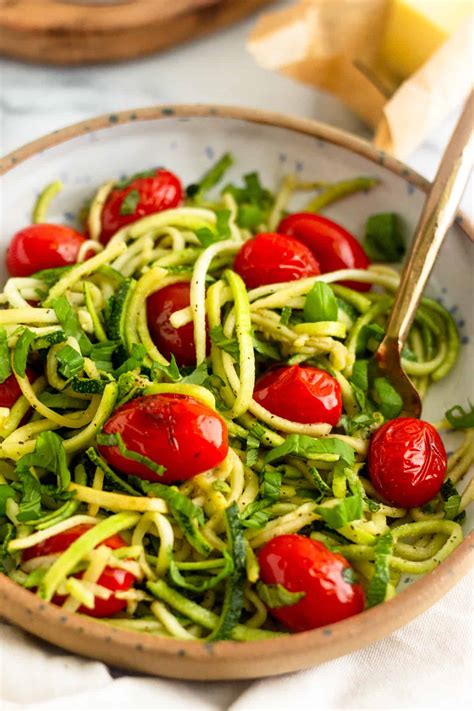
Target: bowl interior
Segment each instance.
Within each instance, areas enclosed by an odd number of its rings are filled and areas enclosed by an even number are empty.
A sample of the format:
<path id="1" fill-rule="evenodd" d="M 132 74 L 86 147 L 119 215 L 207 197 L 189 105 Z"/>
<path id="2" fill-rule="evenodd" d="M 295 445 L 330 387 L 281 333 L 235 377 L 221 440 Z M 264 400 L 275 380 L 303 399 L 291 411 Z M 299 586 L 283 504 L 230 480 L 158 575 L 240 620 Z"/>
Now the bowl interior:
<path id="1" fill-rule="evenodd" d="M 4 208 L 0 236 L 0 283 L 6 278 L 3 256 L 13 232 L 30 222 L 32 206 L 40 190 L 51 181 L 61 179 L 65 188 L 55 199 L 50 208 L 50 220 L 74 224 L 75 215 L 101 182 L 111 178 L 124 176 L 156 166 L 164 166 L 177 173 L 185 184 L 195 181 L 223 152 L 230 151 L 236 162 L 228 176 L 229 181 L 239 181 L 246 172 L 258 171 L 264 184 L 273 190 L 287 173 L 294 172 L 302 179 L 332 181 L 363 175 L 376 176 L 381 183 L 368 194 L 358 194 L 336 204 L 325 213 L 338 221 L 360 238 L 368 216 L 374 213 L 394 211 L 402 216 L 408 236 L 413 234 L 425 195 L 408 169 L 395 174 L 384 163 L 384 157 L 375 155 L 373 160 L 325 138 L 324 130 L 312 136 L 287 128 L 265 125 L 240 118 L 216 116 L 162 116 L 157 112 L 156 117 L 143 121 L 131 119 L 129 123 L 122 123 L 115 117 L 109 117 L 106 127 L 98 130 L 103 121 L 81 129 L 67 141 L 39 151 L 24 161 L 18 163 L 2 177 L 1 197 Z M 430 282 L 430 294 L 448 307 L 456 320 L 461 334 L 463 346 L 458 364 L 448 377 L 430 390 L 424 404 L 423 417 L 432 421 L 439 421 L 447 409 L 457 403 L 463 404 L 473 394 L 470 367 L 474 359 L 474 345 L 468 335 L 474 332 L 471 279 L 474 256 L 473 245 L 459 226 L 454 226 L 447 237 Z M 294 200 L 294 209 L 304 204 L 306 195 Z M 456 434 L 447 439 L 448 450 L 452 449 L 456 441 Z M 465 525 L 467 530 L 472 529 L 472 515 Z"/>

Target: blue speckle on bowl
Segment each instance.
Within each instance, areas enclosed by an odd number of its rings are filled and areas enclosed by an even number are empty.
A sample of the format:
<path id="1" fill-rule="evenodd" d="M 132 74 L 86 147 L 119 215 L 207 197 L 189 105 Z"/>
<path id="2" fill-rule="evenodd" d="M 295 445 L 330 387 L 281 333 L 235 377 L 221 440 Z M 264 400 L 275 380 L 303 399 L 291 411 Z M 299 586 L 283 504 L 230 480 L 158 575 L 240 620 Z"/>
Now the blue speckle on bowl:
<path id="1" fill-rule="evenodd" d="M 406 184 L 406 188 L 408 196 L 409 195 L 413 195 L 415 191 L 415 187 L 411 182 L 407 181 Z"/>
<path id="2" fill-rule="evenodd" d="M 208 159 L 212 160 L 213 159 L 215 154 L 214 149 L 210 146 L 206 146 L 205 151 L 205 153 Z"/>

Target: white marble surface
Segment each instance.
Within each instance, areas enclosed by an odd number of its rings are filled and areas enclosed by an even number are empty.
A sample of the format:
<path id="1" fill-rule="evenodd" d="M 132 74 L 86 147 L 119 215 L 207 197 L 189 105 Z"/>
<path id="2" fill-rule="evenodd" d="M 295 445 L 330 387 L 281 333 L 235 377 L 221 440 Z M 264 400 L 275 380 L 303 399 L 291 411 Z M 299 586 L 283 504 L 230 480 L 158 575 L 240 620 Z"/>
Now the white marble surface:
<path id="1" fill-rule="evenodd" d="M 366 137 L 370 135 L 366 127 L 335 98 L 259 68 L 245 49 L 245 40 L 256 18 L 251 18 L 229 29 L 168 51 L 160 55 L 117 65 L 92 66 L 80 68 L 60 68 L 29 65 L 6 59 L 0 61 L 1 115 L 0 132 L 0 153 L 4 154 L 23 144 L 55 129 L 101 113 L 162 103 L 177 103 L 210 102 L 249 106 L 292 113 L 306 117 L 312 117 Z M 434 174 L 441 148 L 445 143 L 456 112 L 451 119 L 409 159 L 410 164 L 428 177 Z M 288 5 L 288 0 L 276 2 L 276 7 Z"/>

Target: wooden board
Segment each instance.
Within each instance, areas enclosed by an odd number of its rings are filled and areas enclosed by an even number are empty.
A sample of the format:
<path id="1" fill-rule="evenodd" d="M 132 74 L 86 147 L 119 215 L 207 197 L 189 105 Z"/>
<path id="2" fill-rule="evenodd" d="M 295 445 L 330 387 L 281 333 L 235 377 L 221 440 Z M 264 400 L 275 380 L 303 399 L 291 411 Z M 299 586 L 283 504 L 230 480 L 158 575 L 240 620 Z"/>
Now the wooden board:
<path id="1" fill-rule="evenodd" d="M 269 4 L 271 0 L 0 0 L 0 54 L 37 63 L 64 65 L 73 65 L 124 60 L 146 55 L 221 28 L 240 19 L 265 4 Z"/>

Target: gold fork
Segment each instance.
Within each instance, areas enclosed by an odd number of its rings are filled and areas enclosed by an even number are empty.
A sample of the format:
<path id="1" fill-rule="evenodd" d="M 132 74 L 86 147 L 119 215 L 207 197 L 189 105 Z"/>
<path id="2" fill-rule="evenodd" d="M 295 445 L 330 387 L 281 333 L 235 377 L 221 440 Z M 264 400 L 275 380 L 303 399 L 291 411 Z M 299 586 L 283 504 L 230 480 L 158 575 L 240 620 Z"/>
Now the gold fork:
<path id="1" fill-rule="evenodd" d="M 453 221 L 461 198 L 472 168 L 474 157 L 474 136 L 473 132 L 474 112 L 474 92 L 471 92 L 461 116 L 444 153 L 434 181 L 428 194 L 418 223 L 410 253 L 404 267 L 387 326 L 385 335 L 375 355 L 379 370 L 391 383 L 403 399 L 402 416 L 420 418 L 422 406 L 420 396 L 401 366 L 401 351 L 405 343 L 419 303 L 431 272 L 447 232 Z"/>

